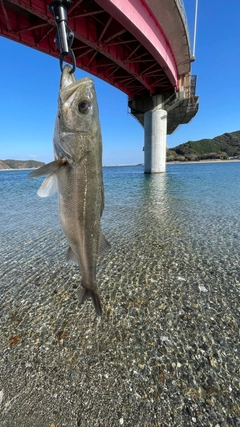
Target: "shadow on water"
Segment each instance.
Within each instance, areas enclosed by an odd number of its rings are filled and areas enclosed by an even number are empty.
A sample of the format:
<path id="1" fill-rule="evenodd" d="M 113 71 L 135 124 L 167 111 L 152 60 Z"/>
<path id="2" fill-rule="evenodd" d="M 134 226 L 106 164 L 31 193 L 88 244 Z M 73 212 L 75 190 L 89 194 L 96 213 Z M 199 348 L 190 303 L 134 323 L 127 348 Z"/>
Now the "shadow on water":
<path id="1" fill-rule="evenodd" d="M 105 198 L 105 209 L 102 222 L 104 232 L 112 245 L 112 250 L 99 262 L 97 278 L 100 288 L 104 314 L 101 320 L 96 318 L 90 301 L 78 307 L 76 289 L 81 281 L 78 268 L 65 264 L 67 244 L 58 224 L 56 198 L 40 199 L 35 194 L 42 180 L 27 180 L 27 171 L 0 172 L 0 193 L 2 204 L 0 219 L 1 248 L 0 253 L 1 320 L 0 339 L 0 424 L 4 427 L 55 427 L 162 426 L 239 426 L 239 349 L 238 345 L 239 325 L 239 199 L 240 175 L 238 165 L 225 164 L 221 165 L 168 165 L 166 175 L 144 175 L 142 166 L 132 167 L 104 168 Z"/>

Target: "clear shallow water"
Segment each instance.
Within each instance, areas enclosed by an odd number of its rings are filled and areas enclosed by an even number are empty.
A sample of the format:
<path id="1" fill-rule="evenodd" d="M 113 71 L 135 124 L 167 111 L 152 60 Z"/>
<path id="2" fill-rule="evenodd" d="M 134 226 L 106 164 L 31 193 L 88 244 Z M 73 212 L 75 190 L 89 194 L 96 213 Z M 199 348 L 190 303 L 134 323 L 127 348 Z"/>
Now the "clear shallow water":
<path id="1" fill-rule="evenodd" d="M 104 311 L 101 323 L 96 320 L 90 301 L 78 307 L 76 290 L 81 278 L 78 269 L 65 263 L 67 244 L 59 226 L 57 214 L 57 198 L 39 199 L 36 193 L 41 181 L 27 179 L 28 171 L 0 171 L 0 240 L 1 329 L 0 334 L 0 386 L 2 397 L 0 421 L 3 426 L 135 426 L 240 426 L 239 397 L 239 297 L 240 163 L 207 163 L 205 164 L 167 165 L 167 173 L 160 175 L 143 175 L 143 167 L 104 167 L 105 207 L 102 223 L 104 232 L 113 248 L 100 262 L 98 268 L 98 279 Z"/>

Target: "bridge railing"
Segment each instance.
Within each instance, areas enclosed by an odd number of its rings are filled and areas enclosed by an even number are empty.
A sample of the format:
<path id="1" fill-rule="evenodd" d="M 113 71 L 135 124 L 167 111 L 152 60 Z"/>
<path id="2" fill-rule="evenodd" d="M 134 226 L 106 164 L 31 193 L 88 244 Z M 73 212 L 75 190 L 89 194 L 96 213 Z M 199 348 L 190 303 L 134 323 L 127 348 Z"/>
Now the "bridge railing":
<path id="1" fill-rule="evenodd" d="M 185 10 L 185 8 L 183 0 L 175 0 L 177 6 L 182 16 L 183 22 L 184 22 L 187 33 L 188 38 L 189 42 L 190 40 L 188 25 L 187 18 Z"/>

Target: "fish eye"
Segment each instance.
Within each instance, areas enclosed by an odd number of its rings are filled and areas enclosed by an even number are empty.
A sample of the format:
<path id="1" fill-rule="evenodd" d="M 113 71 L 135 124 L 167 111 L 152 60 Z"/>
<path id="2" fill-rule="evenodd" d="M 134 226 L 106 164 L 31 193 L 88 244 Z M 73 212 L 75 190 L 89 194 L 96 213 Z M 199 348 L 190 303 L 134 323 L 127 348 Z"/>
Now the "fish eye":
<path id="1" fill-rule="evenodd" d="M 78 109 L 80 113 L 85 114 L 89 111 L 90 107 L 90 104 L 88 100 L 84 100 L 80 102 L 78 106 Z"/>

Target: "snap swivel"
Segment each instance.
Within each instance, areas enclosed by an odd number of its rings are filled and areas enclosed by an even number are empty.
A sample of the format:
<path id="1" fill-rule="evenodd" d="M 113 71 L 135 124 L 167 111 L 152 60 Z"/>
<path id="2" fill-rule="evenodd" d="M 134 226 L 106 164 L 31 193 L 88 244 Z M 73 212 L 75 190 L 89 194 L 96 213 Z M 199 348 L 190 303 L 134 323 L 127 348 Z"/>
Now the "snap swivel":
<path id="1" fill-rule="evenodd" d="M 69 9 L 71 4 L 71 0 L 54 0 L 48 6 L 51 13 L 53 13 L 56 22 L 57 28 L 57 34 L 54 40 L 57 46 L 60 51 L 60 67 L 63 72 L 63 64 L 65 56 L 69 56 L 72 62 L 72 67 L 69 73 L 73 73 L 76 69 L 76 60 L 73 52 L 71 48 L 74 38 L 74 34 L 71 30 L 67 24 L 68 20 L 67 13 Z"/>

